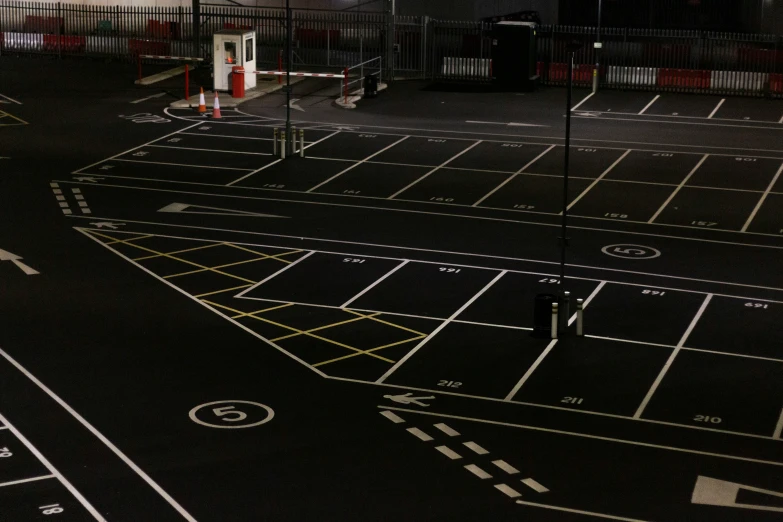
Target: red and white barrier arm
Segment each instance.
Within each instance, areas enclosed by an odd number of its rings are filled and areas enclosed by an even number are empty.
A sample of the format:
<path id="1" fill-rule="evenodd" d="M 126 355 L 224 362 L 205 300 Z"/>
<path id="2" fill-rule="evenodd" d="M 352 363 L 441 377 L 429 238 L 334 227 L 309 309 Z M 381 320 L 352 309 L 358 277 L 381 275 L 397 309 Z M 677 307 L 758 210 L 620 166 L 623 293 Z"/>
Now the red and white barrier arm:
<path id="1" fill-rule="evenodd" d="M 164 56 L 152 55 L 139 55 L 139 58 L 156 59 L 176 60 L 197 61 L 203 61 L 203 58 L 191 57 Z"/>
<path id="2" fill-rule="evenodd" d="M 309 77 L 338 78 L 341 79 L 347 77 L 343 74 L 337 74 L 315 73 L 308 73 L 292 72 L 290 76 Z M 284 71 L 255 71 L 254 74 L 264 75 L 287 76 L 288 73 Z"/>

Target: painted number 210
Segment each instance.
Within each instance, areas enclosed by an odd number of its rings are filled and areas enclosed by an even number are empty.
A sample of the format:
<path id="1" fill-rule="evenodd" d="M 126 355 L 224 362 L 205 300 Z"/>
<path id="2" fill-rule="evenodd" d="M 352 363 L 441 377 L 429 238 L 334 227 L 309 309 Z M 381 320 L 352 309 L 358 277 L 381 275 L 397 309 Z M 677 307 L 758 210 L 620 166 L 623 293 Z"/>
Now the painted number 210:
<path id="1" fill-rule="evenodd" d="M 722 422 L 722 419 L 718 417 L 702 415 L 696 415 L 693 420 L 699 422 L 718 424 Z"/>

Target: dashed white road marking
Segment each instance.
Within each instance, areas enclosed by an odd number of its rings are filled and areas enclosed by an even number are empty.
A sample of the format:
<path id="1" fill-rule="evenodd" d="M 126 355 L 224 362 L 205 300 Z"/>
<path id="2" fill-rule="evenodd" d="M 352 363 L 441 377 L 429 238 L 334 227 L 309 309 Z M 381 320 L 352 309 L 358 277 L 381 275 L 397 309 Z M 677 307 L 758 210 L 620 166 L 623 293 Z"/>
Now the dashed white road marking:
<path id="1" fill-rule="evenodd" d="M 520 470 L 518 470 L 503 460 L 499 459 L 491 462 L 496 466 L 509 474 L 518 474 Z"/>
<path id="2" fill-rule="evenodd" d="M 406 422 L 400 417 L 393 412 L 386 410 L 388 411 L 382 411 L 381 413 L 382 415 L 396 424 L 402 423 Z"/>
<path id="3" fill-rule="evenodd" d="M 451 437 L 457 436 L 461 435 L 458 432 L 454 430 L 444 423 L 437 423 L 439 424 L 434 424 L 434 427 Z"/>
<path id="4" fill-rule="evenodd" d="M 525 478 L 521 482 L 535 491 L 539 493 L 544 493 L 549 492 L 549 489 L 544 486 L 535 480 L 531 478 Z"/>
<path id="5" fill-rule="evenodd" d="M 443 446 L 437 446 L 435 449 L 437 450 L 448 457 L 452 460 L 462 459 L 462 456 L 452 450 L 446 446 L 441 445 Z"/>
<path id="6" fill-rule="evenodd" d="M 511 498 L 517 498 L 522 496 L 520 493 L 509 486 L 501 483 L 502 484 L 496 484 L 494 487 L 502 492 Z"/>
<path id="7" fill-rule="evenodd" d="M 470 464 L 463 467 L 472 473 L 480 479 L 484 480 L 492 478 L 492 476 L 481 468 L 474 464 Z"/>
<path id="8" fill-rule="evenodd" d="M 421 440 L 426 442 L 434 440 L 433 439 L 433 438 L 419 429 L 414 427 L 410 428 L 408 428 L 407 431 L 415 436 Z"/>
<path id="9" fill-rule="evenodd" d="M 469 441 L 462 444 L 479 455 L 484 455 L 489 453 L 488 451 L 476 443 L 472 441 Z"/>

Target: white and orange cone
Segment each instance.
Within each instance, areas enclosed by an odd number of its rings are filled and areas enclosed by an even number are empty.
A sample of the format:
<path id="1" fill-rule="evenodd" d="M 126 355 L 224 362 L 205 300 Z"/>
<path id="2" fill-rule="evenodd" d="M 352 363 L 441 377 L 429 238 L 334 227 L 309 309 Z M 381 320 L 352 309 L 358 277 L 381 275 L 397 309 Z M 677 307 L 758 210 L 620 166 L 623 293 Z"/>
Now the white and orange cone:
<path id="1" fill-rule="evenodd" d="M 207 111 L 206 106 L 204 93 L 203 86 L 200 91 L 198 112 L 200 113 L 204 113 Z"/>
<path id="2" fill-rule="evenodd" d="M 218 119 L 222 118 L 220 110 L 218 95 L 217 91 L 215 91 L 215 95 L 213 109 L 212 118 L 214 119 Z"/>

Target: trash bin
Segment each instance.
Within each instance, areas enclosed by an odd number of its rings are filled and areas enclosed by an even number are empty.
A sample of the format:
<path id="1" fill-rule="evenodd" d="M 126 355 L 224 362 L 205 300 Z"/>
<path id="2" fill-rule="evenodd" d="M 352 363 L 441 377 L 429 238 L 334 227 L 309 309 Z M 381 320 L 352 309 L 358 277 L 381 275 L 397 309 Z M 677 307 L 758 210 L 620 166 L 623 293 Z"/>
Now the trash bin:
<path id="1" fill-rule="evenodd" d="M 363 85 L 365 98 L 373 98 L 377 96 L 378 90 L 378 80 L 376 76 L 372 75 L 367 75 L 364 79 Z"/>
<path id="2" fill-rule="evenodd" d="M 559 301 L 557 296 L 552 294 L 538 294 L 535 296 L 534 309 L 534 326 L 533 335 L 537 337 L 545 337 L 547 338 L 551 336 L 552 312 L 552 304 Z"/>
<path id="3" fill-rule="evenodd" d="M 237 98 L 245 98 L 245 69 L 241 66 L 233 66 L 232 69 L 232 97 Z"/>

